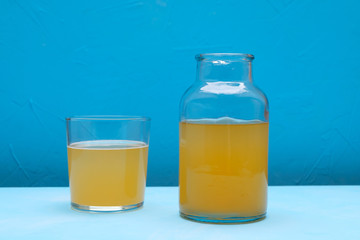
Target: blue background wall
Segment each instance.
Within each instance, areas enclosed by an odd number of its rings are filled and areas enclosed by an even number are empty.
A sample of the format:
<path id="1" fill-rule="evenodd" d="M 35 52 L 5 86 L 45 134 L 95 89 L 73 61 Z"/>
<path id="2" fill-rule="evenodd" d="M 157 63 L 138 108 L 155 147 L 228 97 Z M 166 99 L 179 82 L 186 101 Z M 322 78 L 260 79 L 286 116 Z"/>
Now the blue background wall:
<path id="1" fill-rule="evenodd" d="M 71 115 L 94 114 L 118 114 L 147 115 L 153 117 L 148 174 L 148 185 L 176 185 L 178 170 L 178 104 L 182 94 L 195 78 L 195 54 L 209 52 L 242 52 L 255 54 L 253 81 L 267 93 L 270 103 L 270 133 L 269 174 L 270 184 L 360 184 L 360 59 L 360 2 L 355 0 L 333 1 L 290 0 L 220 1 L 216 0 L 200 1 L 172 1 L 106 0 L 50 1 L 0 0 L 0 11 L 0 186 L 48 186 L 67 185 L 66 135 L 64 118 Z"/>

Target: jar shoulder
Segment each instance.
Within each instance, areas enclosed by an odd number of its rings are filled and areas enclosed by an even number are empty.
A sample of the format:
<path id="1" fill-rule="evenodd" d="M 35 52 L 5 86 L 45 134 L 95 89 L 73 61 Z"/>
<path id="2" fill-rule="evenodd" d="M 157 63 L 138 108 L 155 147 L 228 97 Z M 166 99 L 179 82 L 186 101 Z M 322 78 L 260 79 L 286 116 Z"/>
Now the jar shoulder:
<path id="1" fill-rule="evenodd" d="M 194 100 L 205 99 L 221 101 L 223 100 L 226 101 L 230 99 L 234 101 L 237 99 L 242 100 L 247 98 L 260 101 L 267 105 L 268 105 L 268 101 L 265 93 L 259 88 L 251 83 L 233 82 L 223 83 L 225 82 L 209 82 L 205 83 L 195 83 L 188 88 L 182 96 L 181 103 L 189 103 Z"/>
<path id="2" fill-rule="evenodd" d="M 202 83 L 195 83 L 187 89 L 181 100 L 180 107 L 181 119 L 204 118 L 215 118 L 227 116 L 242 119 L 252 119 L 267 120 L 268 110 L 268 101 L 266 95 L 258 88 L 251 83 L 237 82 L 208 82 Z"/>

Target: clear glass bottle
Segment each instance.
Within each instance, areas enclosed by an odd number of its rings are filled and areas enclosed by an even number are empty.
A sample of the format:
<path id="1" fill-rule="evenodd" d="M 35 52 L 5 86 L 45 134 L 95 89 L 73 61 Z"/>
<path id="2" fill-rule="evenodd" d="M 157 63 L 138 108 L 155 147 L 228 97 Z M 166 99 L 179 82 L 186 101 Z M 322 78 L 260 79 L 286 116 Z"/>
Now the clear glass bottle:
<path id="1" fill-rule="evenodd" d="M 268 102 L 264 93 L 253 85 L 251 65 L 254 58 L 251 54 L 231 53 L 216 53 L 212 54 L 200 54 L 196 56 L 197 64 L 197 77 L 195 82 L 183 95 L 180 106 L 180 162 L 179 177 L 180 199 L 180 213 L 182 217 L 198 221 L 221 223 L 236 222 L 245 222 L 263 219 L 266 214 L 267 203 L 268 169 Z"/>

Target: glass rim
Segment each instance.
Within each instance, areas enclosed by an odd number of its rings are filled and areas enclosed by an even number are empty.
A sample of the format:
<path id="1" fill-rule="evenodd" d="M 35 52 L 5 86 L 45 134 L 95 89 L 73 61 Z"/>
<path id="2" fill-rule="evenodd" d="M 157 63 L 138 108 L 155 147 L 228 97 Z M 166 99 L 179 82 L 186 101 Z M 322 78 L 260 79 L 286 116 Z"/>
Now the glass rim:
<path id="1" fill-rule="evenodd" d="M 150 117 L 142 116 L 122 115 L 80 115 L 76 116 L 67 117 L 65 121 L 80 120 L 99 121 L 107 120 L 126 121 L 150 121 L 151 119 Z"/>
<path id="2" fill-rule="evenodd" d="M 245 61 L 251 61 L 255 58 L 253 54 L 241 53 L 200 53 L 202 54 L 197 54 L 196 53 L 195 58 L 197 61 L 210 60 L 210 61 L 218 59 L 219 57 L 232 58 L 231 60 L 236 61 L 236 60 Z M 228 60 L 230 60 L 229 58 Z"/>

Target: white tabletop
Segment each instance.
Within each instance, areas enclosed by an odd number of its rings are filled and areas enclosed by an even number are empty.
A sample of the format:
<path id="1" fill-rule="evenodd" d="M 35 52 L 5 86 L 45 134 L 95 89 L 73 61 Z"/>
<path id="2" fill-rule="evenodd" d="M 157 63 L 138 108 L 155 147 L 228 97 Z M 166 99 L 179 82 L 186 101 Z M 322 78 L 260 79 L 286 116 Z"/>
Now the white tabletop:
<path id="1" fill-rule="evenodd" d="M 260 239 L 273 240 L 289 239 L 293 240 L 302 239 L 360 239 L 360 186 L 283 186 L 283 187 L 269 187 L 268 217 L 264 220 L 259 222 L 244 224 L 222 225 L 200 223 L 189 221 L 179 217 L 178 210 L 178 187 L 147 187 L 144 207 L 139 210 L 122 213 L 104 213 L 96 214 L 77 212 L 70 209 L 70 194 L 68 188 L 0 188 L 0 239 L 119 239 L 152 239 L 156 240 L 199 239 L 217 240 L 236 239 Z"/>

